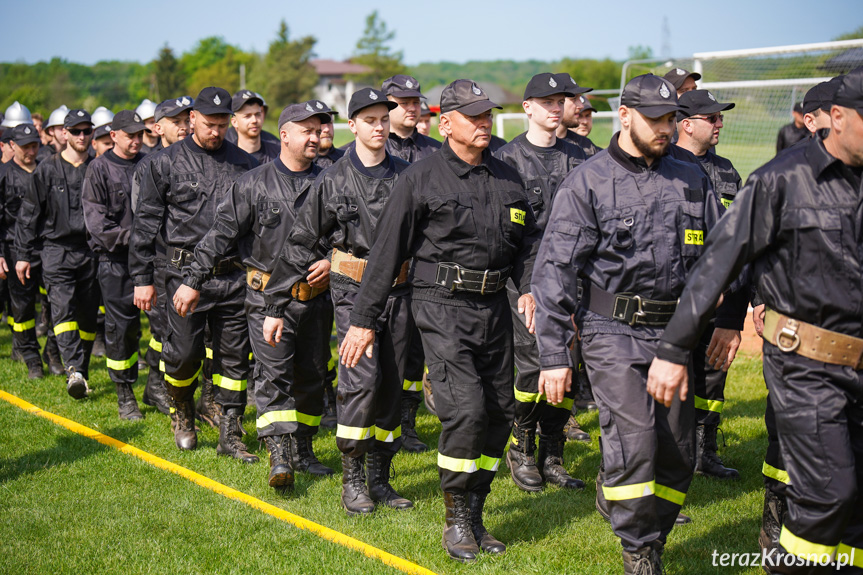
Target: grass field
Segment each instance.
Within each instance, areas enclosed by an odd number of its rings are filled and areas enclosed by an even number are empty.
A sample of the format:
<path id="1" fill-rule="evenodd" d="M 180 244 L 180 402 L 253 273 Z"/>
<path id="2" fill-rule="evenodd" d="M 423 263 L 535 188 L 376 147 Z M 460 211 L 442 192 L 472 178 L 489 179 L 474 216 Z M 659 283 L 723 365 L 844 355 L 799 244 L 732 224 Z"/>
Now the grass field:
<path id="1" fill-rule="evenodd" d="M 395 569 L 282 522 L 260 512 L 0 401 L 0 573 L 316 573 L 361 574 L 396 573 Z M 91 369 L 93 395 L 78 403 L 67 396 L 62 376 L 29 382 L 24 365 L 0 359 L 0 388 L 38 406 L 209 477 L 242 492 L 346 534 L 439 573 L 609 574 L 621 572 L 619 542 L 594 510 L 595 476 L 599 461 L 596 413 L 581 414 L 582 426 L 595 437 L 590 445 L 569 443 L 566 448 L 567 467 L 573 475 L 584 479 L 588 486 L 580 494 L 549 488 L 539 495 L 518 491 L 502 465 L 487 506 L 486 527 L 509 546 L 504 557 L 484 557 L 470 567 L 447 560 L 440 543 L 443 515 L 434 451 L 419 456 L 399 453 L 395 460 L 395 487 L 417 504 L 412 511 L 382 510 L 367 518 L 347 518 L 339 505 L 340 475 L 318 481 L 299 473 L 296 493 L 282 496 L 267 486 L 266 452 L 255 440 L 253 407 L 246 411 L 247 444 L 262 460 L 249 467 L 215 454 L 218 432 L 205 426 L 199 435 L 199 450 L 183 453 L 175 449 L 167 418 L 144 404 L 145 421 L 128 423 L 117 418 L 116 397 L 102 359 L 94 359 Z M 732 369 L 723 426 L 728 445 L 722 452 L 726 462 L 740 470 L 744 480 L 728 484 L 696 476 L 684 508 L 695 522 L 672 532 L 665 556 L 667 574 L 760 573 L 758 568 L 711 567 L 711 552 L 756 552 L 762 500 L 761 467 L 766 441 L 762 419 L 765 393 L 758 358 L 743 358 Z M 325 430 L 315 438 L 315 448 L 324 463 L 340 469 L 333 430 Z M 435 418 L 422 409 L 418 422 L 419 435 L 435 446 L 439 429 Z M 11 345 L 7 329 L 0 334 L 0 357 L 8 358 Z M 146 374 L 142 374 L 135 392 L 140 399 Z"/>

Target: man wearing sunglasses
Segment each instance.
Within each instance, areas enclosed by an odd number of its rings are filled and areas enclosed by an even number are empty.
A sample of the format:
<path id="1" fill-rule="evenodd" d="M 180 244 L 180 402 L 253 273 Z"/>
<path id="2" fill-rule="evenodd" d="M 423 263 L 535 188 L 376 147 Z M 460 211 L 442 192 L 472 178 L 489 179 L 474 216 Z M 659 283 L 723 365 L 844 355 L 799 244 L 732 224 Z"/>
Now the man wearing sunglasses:
<path id="1" fill-rule="evenodd" d="M 86 110 L 76 109 L 68 112 L 63 123 L 63 135 L 67 141 L 67 148 L 38 165 L 34 173 L 33 184 L 23 198 L 16 228 L 15 247 L 18 257 L 15 269 L 19 280 L 24 284 L 31 276 L 31 257 L 40 239 L 45 239 L 42 253 L 43 277 L 51 305 L 55 333 L 62 360 L 67 371 L 67 392 L 75 399 L 85 398 L 90 390 L 87 381 L 90 357 L 96 330 L 96 317 L 99 303 L 96 279 L 96 261 L 88 248 L 81 196 L 85 174 L 91 160 L 88 153 L 93 134 L 91 116 Z"/>

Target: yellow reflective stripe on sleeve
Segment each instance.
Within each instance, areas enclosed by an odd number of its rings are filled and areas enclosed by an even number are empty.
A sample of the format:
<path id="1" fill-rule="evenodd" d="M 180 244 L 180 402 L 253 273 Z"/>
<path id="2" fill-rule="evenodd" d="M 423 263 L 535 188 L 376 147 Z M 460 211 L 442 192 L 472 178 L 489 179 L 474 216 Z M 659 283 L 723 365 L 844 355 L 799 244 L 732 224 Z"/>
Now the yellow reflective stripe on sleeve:
<path id="1" fill-rule="evenodd" d="M 724 406 L 724 401 L 718 400 L 709 400 L 695 395 L 694 400 L 695 409 L 697 409 L 719 413 L 721 414 Z"/>
<path id="2" fill-rule="evenodd" d="M 375 436 L 376 427 L 372 426 L 364 428 L 347 426 L 340 424 L 337 425 L 336 437 L 344 439 L 361 441 L 369 439 Z"/>
<path id="3" fill-rule="evenodd" d="M 213 374 L 213 384 L 224 389 L 235 391 L 244 391 L 247 387 L 247 379 L 238 380 L 227 377 L 220 374 Z"/>
<path id="4" fill-rule="evenodd" d="M 773 479 L 787 485 L 791 483 L 788 475 L 786 471 L 776 468 L 770 465 L 765 461 L 762 468 L 762 474 L 765 476 Z"/>
<path id="5" fill-rule="evenodd" d="M 494 458 L 484 455 L 476 459 L 460 459 L 447 456 L 439 452 L 438 455 L 438 466 L 451 471 L 465 473 L 473 473 L 481 469 L 492 471 L 497 471 L 500 462 L 500 458 Z"/>
<path id="6" fill-rule="evenodd" d="M 106 365 L 108 369 L 111 369 L 116 371 L 120 371 L 128 369 L 135 365 L 138 361 L 138 352 L 135 352 L 129 359 L 125 360 L 113 360 L 106 357 Z"/>
<path id="7" fill-rule="evenodd" d="M 844 560 L 845 565 L 863 568 L 863 548 L 858 548 L 852 547 L 844 543 L 840 543 L 837 549 L 837 560 Z"/>
<path id="8" fill-rule="evenodd" d="M 655 483 L 655 495 L 661 498 L 681 506 L 685 503 L 686 493 L 674 489 L 657 483 Z"/>
<path id="9" fill-rule="evenodd" d="M 694 230 L 686 229 L 685 234 L 684 243 L 687 245 L 704 245 L 704 230 Z"/>
<path id="10" fill-rule="evenodd" d="M 515 208 L 510 208 L 511 222 L 524 226 L 525 222 L 526 211 Z"/>
<path id="11" fill-rule="evenodd" d="M 79 331 L 79 335 L 82 340 L 90 341 L 94 341 L 96 338 L 96 333 L 94 332 L 87 332 L 80 330 Z"/>
<path id="12" fill-rule="evenodd" d="M 213 359 L 213 351 L 211 348 L 207 347 L 205 349 L 205 355 L 206 359 Z"/>
<path id="13" fill-rule="evenodd" d="M 40 294 L 45 295 L 47 295 L 47 291 L 44 287 L 40 286 L 39 289 Z"/>
<path id="14" fill-rule="evenodd" d="M 159 353 L 163 352 L 162 351 L 162 343 L 154 338 L 152 336 L 149 342 L 149 347 L 153 349 L 155 351 Z"/>
<path id="15" fill-rule="evenodd" d="M 376 440 L 387 443 L 392 443 L 401 436 L 401 426 L 399 425 L 395 430 L 391 431 L 386 430 L 376 427 L 375 432 L 375 436 Z"/>
<path id="16" fill-rule="evenodd" d="M 30 320 L 22 323 L 15 323 L 10 317 L 10 325 L 14 332 L 23 332 L 35 328 L 35 319 Z"/>
<path id="17" fill-rule="evenodd" d="M 824 545 L 808 541 L 795 535 L 783 524 L 780 536 L 779 542 L 786 551 L 796 556 L 805 558 L 811 555 L 827 555 L 831 556 L 837 551 L 837 546 Z"/>
<path id="18" fill-rule="evenodd" d="M 403 385 L 403 391 L 420 391 L 422 383 L 421 381 L 412 382 L 414 381 L 404 380 Z"/>
<path id="19" fill-rule="evenodd" d="M 197 379 L 201 372 L 203 366 L 199 366 L 196 372 L 191 378 L 185 379 L 177 379 L 171 376 L 166 373 L 166 369 L 164 361 L 160 361 L 160 371 L 164 372 L 165 381 L 176 387 L 187 387 L 191 385 Z"/>
<path id="20" fill-rule="evenodd" d="M 54 331 L 55 335 L 59 335 L 66 332 L 78 330 L 78 323 L 74 321 L 60 323 L 54 326 Z"/>
<path id="21" fill-rule="evenodd" d="M 257 418 L 256 425 L 259 430 L 275 423 L 291 423 L 296 422 L 311 426 L 317 426 L 320 424 L 321 416 L 314 416 L 302 413 L 295 410 L 279 410 L 266 413 Z"/>
<path id="22" fill-rule="evenodd" d="M 602 487 L 605 498 L 611 501 L 617 501 L 633 499 L 654 495 L 655 491 L 655 481 L 610 487 L 604 484 Z"/>

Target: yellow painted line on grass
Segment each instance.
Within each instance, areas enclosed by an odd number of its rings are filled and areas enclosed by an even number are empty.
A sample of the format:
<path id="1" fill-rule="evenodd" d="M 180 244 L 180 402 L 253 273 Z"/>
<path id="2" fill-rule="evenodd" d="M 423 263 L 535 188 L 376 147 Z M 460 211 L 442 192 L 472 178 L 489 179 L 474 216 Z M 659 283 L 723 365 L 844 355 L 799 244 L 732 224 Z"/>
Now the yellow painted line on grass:
<path id="1" fill-rule="evenodd" d="M 31 414 L 47 419 L 73 432 L 138 458 L 156 467 L 169 471 L 228 498 L 241 502 L 301 529 L 309 531 L 322 538 L 347 548 L 359 551 L 371 558 L 376 559 L 405 573 L 419 575 L 436 575 L 433 571 L 374 547 L 354 538 L 294 514 L 229 487 L 200 474 L 105 435 L 71 420 L 43 410 L 11 394 L 0 390 L 0 398 Z"/>

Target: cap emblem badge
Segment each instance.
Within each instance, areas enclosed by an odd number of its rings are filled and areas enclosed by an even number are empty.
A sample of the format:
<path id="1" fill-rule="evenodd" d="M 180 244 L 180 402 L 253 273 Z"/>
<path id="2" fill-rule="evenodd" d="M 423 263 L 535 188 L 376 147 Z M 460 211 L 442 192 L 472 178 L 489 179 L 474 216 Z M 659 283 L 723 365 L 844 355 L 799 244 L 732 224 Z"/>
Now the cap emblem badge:
<path id="1" fill-rule="evenodd" d="M 585 104 L 586 102 L 585 97 L 583 96 L 579 96 L 579 99 L 582 104 Z"/>
<path id="2" fill-rule="evenodd" d="M 659 92 L 660 96 L 664 98 L 668 98 L 670 96 L 670 92 L 666 84 L 664 83 L 660 86 Z"/>
<path id="3" fill-rule="evenodd" d="M 249 99 L 251 95 L 251 93 L 247 91 L 242 94 L 242 98 L 245 99 Z"/>
<path id="4" fill-rule="evenodd" d="M 77 116 L 82 117 L 84 116 L 84 112 L 79 110 L 77 113 Z"/>
<path id="5" fill-rule="evenodd" d="M 217 94 L 213 99 L 214 104 L 218 106 L 221 102 L 221 100 Z"/>
<path id="6" fill-rule="evenodd" d="M 677 67 L 675 71 L 677 75 L 685 75 L 686 73 L 686 71 L 682 69 L 678 68 Z"/>
<path id="7" fill-rule="evenodd" d="M 141 120 L 138 114 L 134 114 L 133 118 L 135 122 L 140 122 Z"/>
<path id="8" fill-rule="evenodd" d="M 179 99 L 175 101 L 176 106 L 178 107 L 182 107 L 183 105 L 183 103 Z"/>
<path id="9" fill-rule="evenodd" d="M 191 103 L 189 99 L 187 97 L 183 97 L 182 100 L 182 105 L 188 105 Z"/>
<path id="10" fill-rule="evenodd" d="M 475 84 L 472 85 L 472 90 L 475 95 L 479 96 L 483 93 L 482 92 L 479 87 Z"/>
<path id="11" fill-rule="evenodd" d="M 554 79 L 553 77 L 550 77 L 548 82 L 549 86 L 553 88 L 557 87 L 557 83 Z"/>
<path id="12" fill-rule="evenodd" d="M 323 104 L 319 101 L 317 101 L 316 104 L 316 108 L 320 110 L 321 109 L 323 109 Z"/>
<path id="13" fill-rule="evenodd" d="M 26 134 L 30 134 L 31 131 L 29 127 L 27 127 L 24 129 L 24 133 Z"/>
<path id="14" fill-rule="evenodd" d="M 413 88 L 414 85 L 412 81 L 410 80 L 408 80 L 405 82 L 405 86 L 410 89 Z"/>
<path id="15" fill-rule="evenodd" d="M 378 96 L 374 91 L 370 91 L 369 94 L 369 98 L 372 100 L 377 100 L 378 98 Z"/>
<path id="16" fill-rule="evenodd" d="M 310 104 L 307 103 L 305 107 L 306 110 L 310 112 L 314 112 L 314 111 Z"/>
<path id="17" fill-rule="evenodd" d="M 715 102 L 716 100 L 712 93 L 708 92 L 708 95 L 709 99 Z"/>

